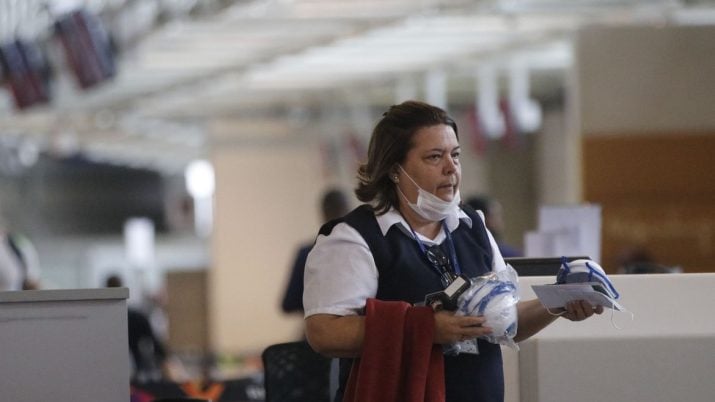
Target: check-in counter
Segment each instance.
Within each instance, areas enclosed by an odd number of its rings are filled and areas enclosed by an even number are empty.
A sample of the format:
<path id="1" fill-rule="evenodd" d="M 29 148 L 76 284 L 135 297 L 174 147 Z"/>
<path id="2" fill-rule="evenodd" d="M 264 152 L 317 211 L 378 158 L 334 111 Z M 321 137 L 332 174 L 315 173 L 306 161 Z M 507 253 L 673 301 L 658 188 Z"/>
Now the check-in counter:
<path id="1" fill-rule="evenodd" d="M 108 289 L 45 290 L 14 292 L 0 292 L 0 400 L 18 402 L 56 401 L 71 402 L 129 402 L 129 365 L 127 311 L 126 302 L 128 291 L 125 287 Z"/>
<path id="2" fill-rule="evenodd" d="M 715 393 L 715 321 L 712 317 L 712 311 L 715 306 L 715 274 L 665 274 L 661 275 L 614 275 L 610 277 L 621 296 L 620 303 L 635 315 L 632 321 L 629 314 L 607 310 L 602 315 L 580 322 L 559 319 L 534 337 L 520 344 L 521 351 L 517 353 L 505 348 L 505 373 L 507 385 L 507 402 L 564 402 L 617 401 L 640 402 L 669 401 L 710 401 Z M 531 285 L 553 283 L 554 277 L 522 277 L 519 282 L 522 299 L 535 298 Z"/>

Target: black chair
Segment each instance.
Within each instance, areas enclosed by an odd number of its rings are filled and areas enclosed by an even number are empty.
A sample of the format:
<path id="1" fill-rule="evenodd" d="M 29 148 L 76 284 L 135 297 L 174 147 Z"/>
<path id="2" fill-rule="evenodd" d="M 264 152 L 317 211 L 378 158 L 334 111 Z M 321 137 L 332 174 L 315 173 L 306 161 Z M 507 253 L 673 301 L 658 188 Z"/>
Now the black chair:
<path id="1" fill-rule="evenodd" d="M 264 369 L 265 402 L 330 402 L 330 379 L 331 359 L 323 356 L 313 351 L 306 341 L 299 341 L 272 345 L 266 348 L 262 354 Z"/>

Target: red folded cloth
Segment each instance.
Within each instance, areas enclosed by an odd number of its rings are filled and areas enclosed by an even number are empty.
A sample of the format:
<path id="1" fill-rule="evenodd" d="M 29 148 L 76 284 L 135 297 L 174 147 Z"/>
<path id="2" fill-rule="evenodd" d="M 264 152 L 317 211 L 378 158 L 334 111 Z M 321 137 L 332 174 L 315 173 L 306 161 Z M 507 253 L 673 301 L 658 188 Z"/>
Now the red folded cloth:
<path id="1" fill-rule="evenodd" d="M 390 302 L 373 299 L 367 299 L 365 322 L 365 335 L 361 357 L 353 363 L 343 402 L 445 402 L 444 361 L 441 346 L 433 344 L 434 322 L 432 309 L 428 307 L 413 307 L 407 303 L 394 301 Z"/>

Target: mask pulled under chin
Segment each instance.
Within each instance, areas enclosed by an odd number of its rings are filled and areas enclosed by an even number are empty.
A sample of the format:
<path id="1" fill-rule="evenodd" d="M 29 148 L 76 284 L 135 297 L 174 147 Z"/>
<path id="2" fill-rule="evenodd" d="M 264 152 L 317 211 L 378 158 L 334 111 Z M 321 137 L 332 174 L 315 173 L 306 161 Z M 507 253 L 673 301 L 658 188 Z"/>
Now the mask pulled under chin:
<path id="1" fill-rule="evenodd" d="M 397 186 L 397 189 L 405 200 L 412 210 L 423 218 L 432 221 L 442 221 L 451 215 L 456 214 L 456 208 L 461 201 L 459 189 L 451 201 L 445 201 L 433 194 L 421 188 L 400 165 L 400 168 L 418 189 L 418 194 L 416 203 L 411 202 Z"/>

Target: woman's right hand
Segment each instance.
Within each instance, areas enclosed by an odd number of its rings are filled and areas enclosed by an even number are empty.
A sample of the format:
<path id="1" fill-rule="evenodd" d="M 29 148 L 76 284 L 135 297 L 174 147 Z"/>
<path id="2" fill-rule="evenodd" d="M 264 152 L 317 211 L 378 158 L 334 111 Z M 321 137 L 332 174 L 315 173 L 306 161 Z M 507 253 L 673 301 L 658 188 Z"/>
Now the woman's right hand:
<path id="1" fill-rule="evenodd" d="M 442 310 L 434 313 L 435 328 L 434 333 L 434 343 L 441 344 L 450 344 L 491 334 L 492 329 L 483 325 L 486 319 L 482 316 L 456 316 L 454 312 Z"/>

